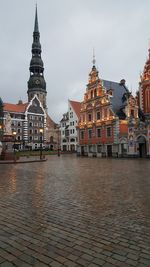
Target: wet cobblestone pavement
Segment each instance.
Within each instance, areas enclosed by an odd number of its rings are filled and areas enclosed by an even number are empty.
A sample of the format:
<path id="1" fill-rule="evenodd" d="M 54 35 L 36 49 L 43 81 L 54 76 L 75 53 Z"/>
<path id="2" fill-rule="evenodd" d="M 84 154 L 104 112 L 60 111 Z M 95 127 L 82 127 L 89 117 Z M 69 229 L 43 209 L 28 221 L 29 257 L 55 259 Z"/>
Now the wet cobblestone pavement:
<path id="1" fill-rule="evenodd" d="M 102 266 L 106 267 L 115 266 L 123 267 L 126 266 L 137 266 L 139 267 L 150 266 L 150 160 L 111 159 L 79 158 L 75 156 L 65 155 L 59 158 L 56 156 L 50 156 L 47 162 L 28 164 L 6 165 L 0 165 L 0 267 L 9 267 L 16 266 L 27 267 L 31 266 L 42 267 L 50 266 L 54 267 L 65 266 L 71 267 L 80 266 L 87 266 L 91 267 Z"/>

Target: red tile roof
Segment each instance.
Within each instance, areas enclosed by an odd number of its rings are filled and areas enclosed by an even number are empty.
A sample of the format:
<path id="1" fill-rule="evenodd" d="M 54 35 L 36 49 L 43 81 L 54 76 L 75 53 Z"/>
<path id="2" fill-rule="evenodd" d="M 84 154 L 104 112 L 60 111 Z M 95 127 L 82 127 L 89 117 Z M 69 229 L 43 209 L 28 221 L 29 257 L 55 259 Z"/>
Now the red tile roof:
<path id="1" fill-rule="evenodd" d="M 4 111 L 12 112 L 17 113 L 24 113 L 26 109 L 26 108 L 28 105 L 28 103 L 16 104 L 8 103 L 4 103 Z"/>
<path id="2" fill-rule="evenodd" d="M 81 103 L 82 102 L 73 101 L 69 100 L 71 105 L 72 105 L 73 108 L 78 118 L 80 117 Z"/>

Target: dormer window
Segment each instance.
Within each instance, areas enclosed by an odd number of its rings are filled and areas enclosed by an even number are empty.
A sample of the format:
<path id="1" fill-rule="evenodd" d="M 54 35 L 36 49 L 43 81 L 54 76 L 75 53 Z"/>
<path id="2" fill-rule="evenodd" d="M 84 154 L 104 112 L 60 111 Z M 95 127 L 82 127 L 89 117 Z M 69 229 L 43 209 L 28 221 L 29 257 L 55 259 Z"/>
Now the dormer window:
<path id="1" fill-rule="evenodd" d="M 110 96 L 113 96 L 113 91 L 114 90 L 110 89 L 109 88 L 108 93 Z"/>

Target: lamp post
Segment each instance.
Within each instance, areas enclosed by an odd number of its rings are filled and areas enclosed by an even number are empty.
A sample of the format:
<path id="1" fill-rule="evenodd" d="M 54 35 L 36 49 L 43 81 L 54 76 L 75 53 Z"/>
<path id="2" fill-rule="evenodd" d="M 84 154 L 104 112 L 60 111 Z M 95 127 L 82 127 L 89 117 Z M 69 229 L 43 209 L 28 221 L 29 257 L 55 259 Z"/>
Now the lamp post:
<path id="1" fill-rule="evenodd" d="M 1 123 L 0 125 L 0 158 L 1 160 L 2 147 L 2 143 L 3 133 L 3 129 Z"/>
<path id="2" fill-rule="evenodd" d="M 3 133 L 3 128 L 1 124 L 0 125 L 0 141 L 1 141 Z"/>
<path id="3" fill-rule="evenodd" d="M 60 152 L 59 143 L 60 142 L 59 137 L 59 126 L 57 131 L 58 137 L 58 141 L 57 148 L 57 152 L 58 158 L 60 156 Z"/>
<path id="4" fill-rule="evenodd" d="M 43 134 L 43 128 L 40 128 L 39 133 L 40 131 L 40 161 L 42 158 L 42 148 Z"/>
<path id="5" fill-rule="evenodd" d="M 16 131 L 12 131 L 14 132 L 12 133 L 14 138 L 14 161 L 16 161 L 16 156 L 15 149 L 16 135 L 17 134 Z"/>

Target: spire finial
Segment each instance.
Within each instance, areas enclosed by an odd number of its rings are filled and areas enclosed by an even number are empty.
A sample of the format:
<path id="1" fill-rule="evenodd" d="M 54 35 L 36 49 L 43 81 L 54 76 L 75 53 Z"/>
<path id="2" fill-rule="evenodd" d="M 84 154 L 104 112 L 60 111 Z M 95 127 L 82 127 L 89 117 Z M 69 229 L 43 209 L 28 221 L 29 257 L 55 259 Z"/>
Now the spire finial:
<path id="1" fill-rule="evenodd" d="M 92 61 L 94 67 L 96 62 L 95 55 L 95 49 L 93 47 L 93 60 Z"/>
<path id="2" fill-rule="evenodd" d="M 36 8 L 35 15 L 35 19 L 34 32 L 39 32 L 38 21 L 37 7 L 37 1 L 36 4 Z"/>

